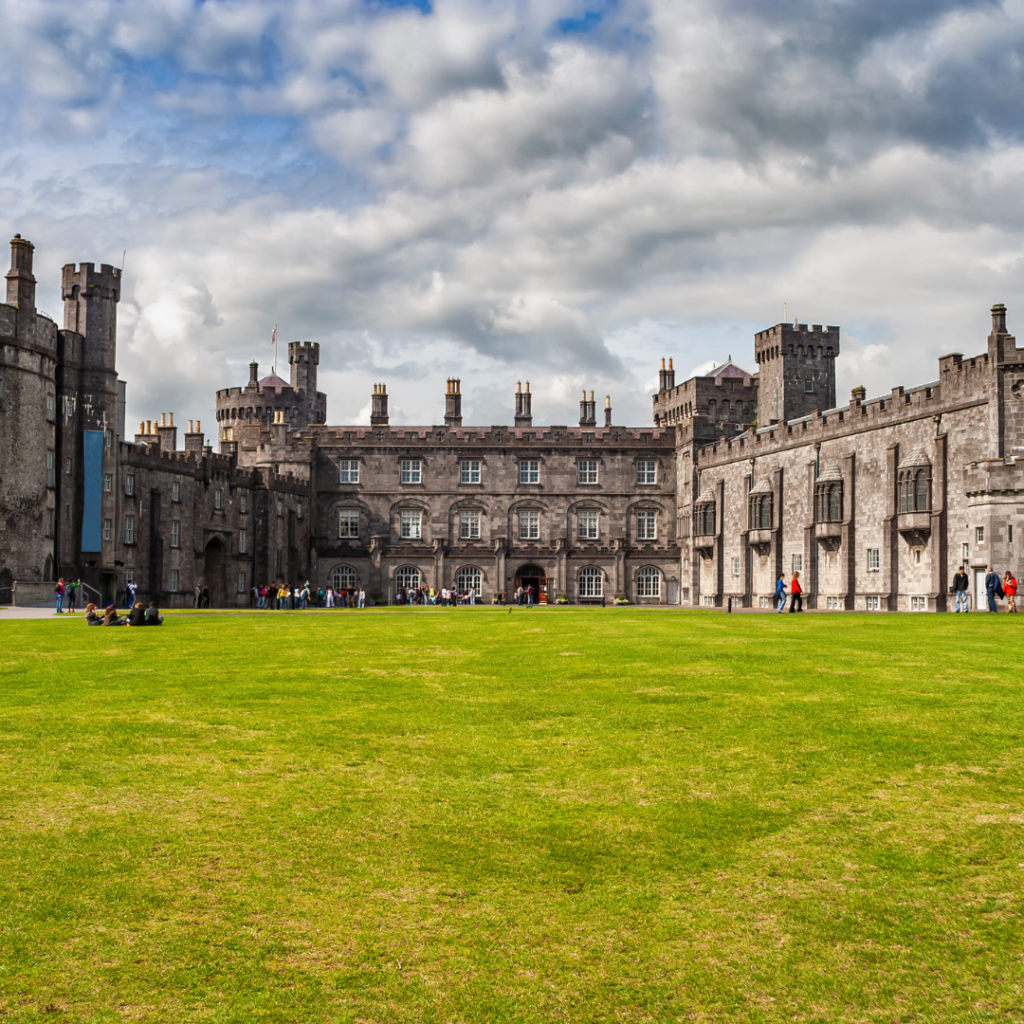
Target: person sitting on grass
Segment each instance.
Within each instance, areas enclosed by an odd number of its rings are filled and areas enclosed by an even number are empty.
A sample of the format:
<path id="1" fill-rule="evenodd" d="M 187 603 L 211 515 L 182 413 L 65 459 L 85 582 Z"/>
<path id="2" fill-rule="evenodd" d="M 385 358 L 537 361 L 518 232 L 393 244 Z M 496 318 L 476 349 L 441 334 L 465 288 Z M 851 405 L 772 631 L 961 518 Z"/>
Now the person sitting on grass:
<path id="1" fill-rule="evenodd" d="M 163 616 L 159 614 L 159 610 L 156 601 L 151 601 L 145 615 L 145 621 L 147 626 L 154 626 L 161 625 L 163 621 Z"/>
<path id="2" fill-rule="evenodd" d="M 102 625 L 103 621 L 102 617 L 98 614 L 96 605 L 93 603 L 88 603 L 85 609 L 85 622 L 87 626 Z"/>
<path id="3" fill-rule="evenodd" d="M 125 620 L 118 617 L 117 610 L 114 604 L 111 604 L 106 607 L 103 622 L 103 626 L 117 626 L 125 624 Z"/>
<path id="4" fill-rule="evenodd" d="M 132 626 L 142 626 L 146 625 L 145 612 L 145 605 L 141 602 L 136 602 L 132 608 L 128 617 L 127 625 Z"/>

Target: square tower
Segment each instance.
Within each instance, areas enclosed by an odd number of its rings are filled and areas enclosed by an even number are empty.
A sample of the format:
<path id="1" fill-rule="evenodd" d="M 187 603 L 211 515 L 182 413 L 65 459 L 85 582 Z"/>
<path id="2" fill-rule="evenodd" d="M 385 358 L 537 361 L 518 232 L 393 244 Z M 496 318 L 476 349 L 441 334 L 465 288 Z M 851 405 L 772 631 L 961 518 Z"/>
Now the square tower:
<path id="1" fill-rule="evenodd" d="M 836 403 L 835 358 L 840 352 L 840 327 L 799 324 L 779 324 L 755 335 L 755 357 L 759 367 L 758 423 L 763 427 L 774 421 L 787 421 L 809 415 L 814 411 L 834 408 Z"/>

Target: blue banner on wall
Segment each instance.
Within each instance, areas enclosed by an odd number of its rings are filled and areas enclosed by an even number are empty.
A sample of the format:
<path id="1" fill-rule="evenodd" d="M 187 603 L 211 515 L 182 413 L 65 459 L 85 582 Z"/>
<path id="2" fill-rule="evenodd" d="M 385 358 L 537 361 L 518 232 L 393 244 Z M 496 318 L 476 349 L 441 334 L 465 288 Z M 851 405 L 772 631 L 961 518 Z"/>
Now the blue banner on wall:
<path id="1" fill-rule="evenodd" d="M 83 457 L 84 461 L 84 481 L 81 548 L 82 552 L 101 552 L 102 538 L 101 524 L 102 510 L 103 431 L 85 430 L 84 435 Z"/>

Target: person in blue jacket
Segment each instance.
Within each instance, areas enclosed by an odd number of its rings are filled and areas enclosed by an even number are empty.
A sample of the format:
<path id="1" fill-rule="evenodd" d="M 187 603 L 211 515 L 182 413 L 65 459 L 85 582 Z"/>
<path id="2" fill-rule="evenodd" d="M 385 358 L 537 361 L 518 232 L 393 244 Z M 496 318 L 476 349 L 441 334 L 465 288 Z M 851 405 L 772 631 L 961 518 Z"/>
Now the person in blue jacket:
<path id="1" fill-rule="evenodd" d="M 781 574 L 777 582 L 775 595 L 777 603 L 777 612 L 781 613 L 785 610 L 787 598 L 785 579 Z"/>
<path id="2" fill-rule="evenodd" d="M 985 580 L 985 584 L 987 596 L 988 608 L 988 612 L 997 612 L 996 599 L 998 597 L 1002 598 L 1003 594 L 1000 577 L 994 570 L 990 565 Z"/>

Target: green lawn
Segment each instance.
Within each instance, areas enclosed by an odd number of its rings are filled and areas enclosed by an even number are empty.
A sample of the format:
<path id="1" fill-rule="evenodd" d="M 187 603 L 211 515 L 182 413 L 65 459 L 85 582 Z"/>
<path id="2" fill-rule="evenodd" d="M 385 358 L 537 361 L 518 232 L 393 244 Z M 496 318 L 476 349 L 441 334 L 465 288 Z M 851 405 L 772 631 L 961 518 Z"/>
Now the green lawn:
<path id="1" fill-rule="evenodd" d="M 1024 707 L 1019 659 L 1024 616 L 772 616 L 606 610 L 482 608 L 170 617 L 162 629 L 86 629 L 79 617 L 0 624 L 0 1021 L 432 1022 L 569 1021 L 1023 1021 Z"/>

